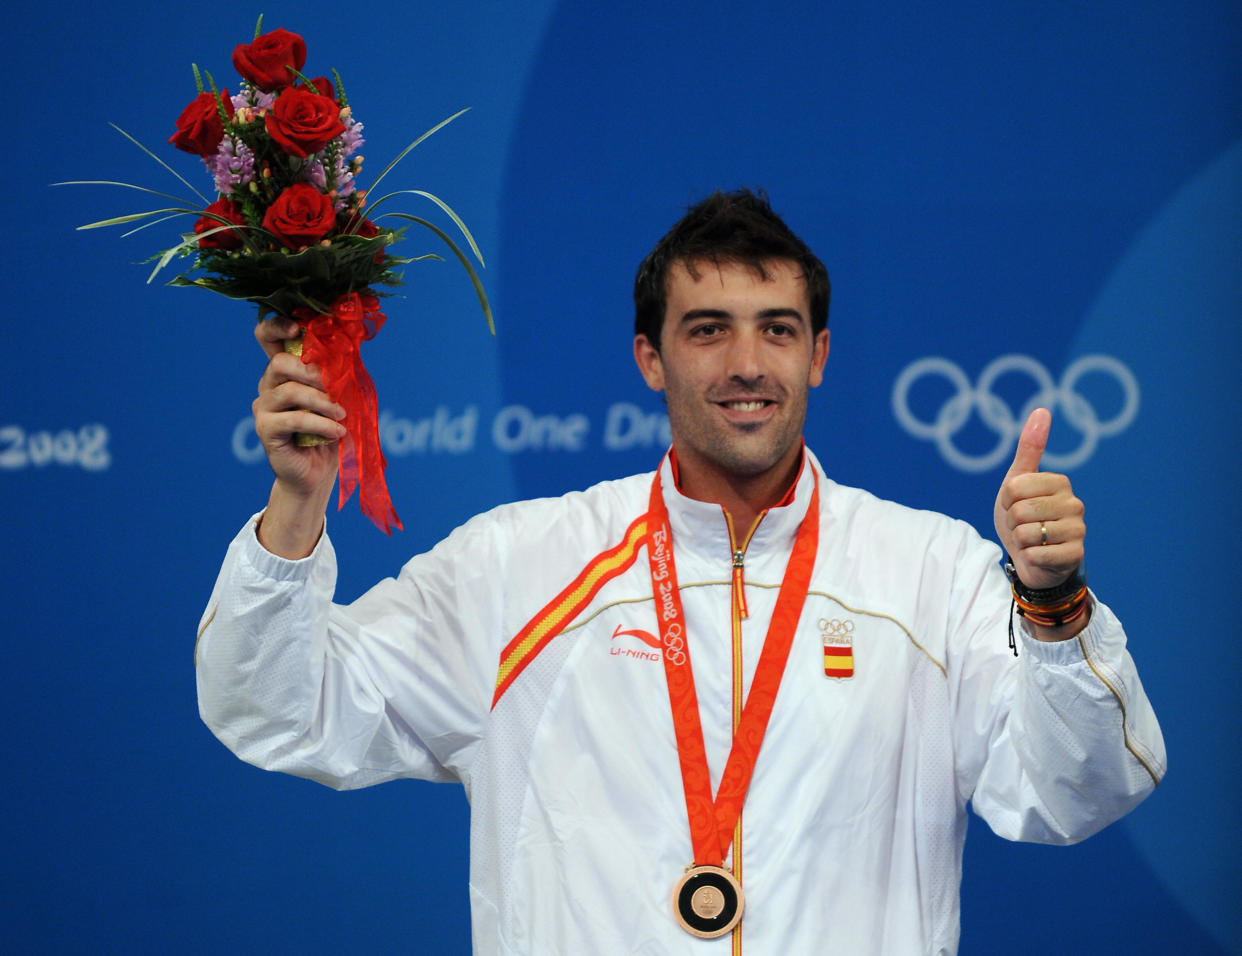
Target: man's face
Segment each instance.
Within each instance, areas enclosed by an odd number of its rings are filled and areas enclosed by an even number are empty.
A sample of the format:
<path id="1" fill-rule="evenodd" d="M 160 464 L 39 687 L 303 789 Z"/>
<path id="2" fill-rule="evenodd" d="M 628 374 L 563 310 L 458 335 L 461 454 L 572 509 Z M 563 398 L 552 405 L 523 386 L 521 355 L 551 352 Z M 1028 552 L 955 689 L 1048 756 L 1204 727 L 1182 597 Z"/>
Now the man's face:
<path id="1" fill-rule="evenodd" d="M 806 284 L 798 265 L 783 259 L 765 263 L 766 281 L 744 264 L 696 264 L 697 279 L 679 262 L 671 269 L 660 352 L 641 334 L 635 340 L 635 358 L 649 387 L 664 391 L 684 490 L 696 497 L 709 497 L 721 481 L 734 485 L 794 467 L 800 448 L 809 388 L 819 385 L 828 352 L 828 331 L 812 333 Z"/>

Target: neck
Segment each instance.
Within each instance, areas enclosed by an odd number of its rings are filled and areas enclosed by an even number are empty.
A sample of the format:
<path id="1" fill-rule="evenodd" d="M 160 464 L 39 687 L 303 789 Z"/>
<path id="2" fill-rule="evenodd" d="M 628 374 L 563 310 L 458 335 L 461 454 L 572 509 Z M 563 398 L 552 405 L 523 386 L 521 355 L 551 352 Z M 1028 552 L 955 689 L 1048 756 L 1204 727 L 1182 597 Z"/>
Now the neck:
<path id="1" fill-rule="evenodd" d="M 736 533 L 743 536 L 751 529 L 760 514 L 784 501 L 796 480 L 803 464 L 802 450 L 799 446 L 782 462 L 761 474 L 750 476 L 722 473 L 717 470 L 698 468 L 695 462 L 677 458 L 677 484 L 682 493 L 693 499 L 718 504 L 730 515 Z"/>

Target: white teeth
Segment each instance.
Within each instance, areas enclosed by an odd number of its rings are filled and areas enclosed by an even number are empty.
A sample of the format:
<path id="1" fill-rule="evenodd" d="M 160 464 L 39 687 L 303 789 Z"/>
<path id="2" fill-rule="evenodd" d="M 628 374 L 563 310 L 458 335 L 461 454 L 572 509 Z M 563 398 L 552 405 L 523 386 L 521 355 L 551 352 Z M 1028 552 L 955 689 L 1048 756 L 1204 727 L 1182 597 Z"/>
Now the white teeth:
<path id="1" fill-rule="evenodd" d="M 765 403 L 762 401 L 740 401 L 726 403 L 728 408 L 739 411 L 755 411 L 764 407 Z"/>

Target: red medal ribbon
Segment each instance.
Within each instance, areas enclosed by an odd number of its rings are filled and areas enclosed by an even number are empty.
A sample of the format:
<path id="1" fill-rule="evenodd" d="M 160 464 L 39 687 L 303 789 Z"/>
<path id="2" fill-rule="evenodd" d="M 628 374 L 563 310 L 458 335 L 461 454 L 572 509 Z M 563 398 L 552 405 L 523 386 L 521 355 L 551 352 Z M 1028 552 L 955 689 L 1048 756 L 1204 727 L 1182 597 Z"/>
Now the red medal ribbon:
<path id="1" fill-rule="evenodd" d="M 329 313 L 317 314 L 306 308 L 294 309 L 294 317 L 304 329 L 302 363 L 319 365 L 327 395 L 346 410 L 345 426 L 348 432 L 338 444 L 340 466 L 338 508 L 342 508 L 355 489 L 359 489 L 361 511 L 381 530 L 391 535 L 391 527 L 403 528 L 391 502 L 384 475 L 386 464 L 379 442 L 376 392 L 373 381 L 363 365 L 360 353 L 361 342 L 373 338 L 386 320 L 375 295 L 350 293 L 335 299 Z"/>
<path id="2" fill-rule="evenodd" d="M 731 747 L 717 795 L 713 799 L 681 598 L 676 577 L 671 527 L 657 472 L 650 495 L 648 551 L 654 598 L 689 822 L 695 864 L 721 866 L 728 852 L 776 698 L 798 622 L 806 598 L 817 552 L 819 528 L 818 476 L 812 471 L 814 484 L 809 508 L 799 527 L 749 693 Z"/>

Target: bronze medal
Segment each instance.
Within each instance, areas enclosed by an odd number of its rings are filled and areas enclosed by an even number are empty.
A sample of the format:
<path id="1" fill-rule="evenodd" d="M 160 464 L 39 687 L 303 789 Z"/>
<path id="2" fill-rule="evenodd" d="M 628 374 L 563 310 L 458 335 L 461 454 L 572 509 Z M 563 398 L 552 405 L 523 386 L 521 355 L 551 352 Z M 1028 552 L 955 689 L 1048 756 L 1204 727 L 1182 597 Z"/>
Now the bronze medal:
<path id="1" fill-rule="evenodd" d="M 744 907 L 744 898 L 740 884 L 730 871 L 718 866 L 699 865 L 689 867 L 673 889 L 672 902 L 674 915 L 679 925 L 690 934 L 703 938 L 716 938 L 730 933 L 741 919 Z"/>

